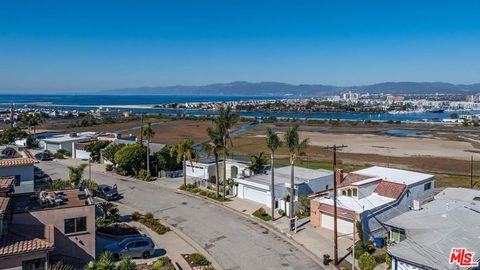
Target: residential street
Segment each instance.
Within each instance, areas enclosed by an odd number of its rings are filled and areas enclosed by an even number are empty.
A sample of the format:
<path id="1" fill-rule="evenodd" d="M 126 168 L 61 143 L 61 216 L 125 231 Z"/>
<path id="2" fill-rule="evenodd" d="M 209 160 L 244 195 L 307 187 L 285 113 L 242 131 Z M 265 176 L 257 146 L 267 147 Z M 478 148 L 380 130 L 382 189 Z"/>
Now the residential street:
<path id="1" fill-rule="evenodd" d="M 119 202 L 131 207 L 146 212 L 153 212 L 156 216 L 170 225 L 177 228 L 205 249 L 220 264 L 223 269 L 322 269 L 313 260 L 280 237 L 247 218 L 214 204 L 153 184 L 103 173 L 103 166 L 95 165 L 92 169 L 92 178 L 99 183 L 105 183 L 110 185 L 117 184 L 119 191 L 125 197 Z M 67 179 L 68 173 L 68 166 L 75 166 L 81 162 L 70 160 L 55 160 L 36 164 L 54 179 Z M 84 174 L 84 178 L 88 178 L 88 166 Z"/>

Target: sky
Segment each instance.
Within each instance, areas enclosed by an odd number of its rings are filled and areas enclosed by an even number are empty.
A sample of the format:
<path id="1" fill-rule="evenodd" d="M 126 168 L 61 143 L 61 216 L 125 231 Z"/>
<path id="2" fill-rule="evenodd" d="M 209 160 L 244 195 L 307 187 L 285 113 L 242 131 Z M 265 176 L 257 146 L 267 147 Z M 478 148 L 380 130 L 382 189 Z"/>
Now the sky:
<path id="1" fill-rule="evenodd" d="M 480 1 L 403 0 L 313 1 L 250 0 L 198 1 L 147 1 L 31 0 L 0 0 L 0 91 L 91 91 L 129 87 L 178 85 L 194 85 L 238 81 L 275 81 L 296 84 L 328 84 L 341 86 L 360 85 L 389 81 L 441 81 L 455 83 L 480 83 Z"/>

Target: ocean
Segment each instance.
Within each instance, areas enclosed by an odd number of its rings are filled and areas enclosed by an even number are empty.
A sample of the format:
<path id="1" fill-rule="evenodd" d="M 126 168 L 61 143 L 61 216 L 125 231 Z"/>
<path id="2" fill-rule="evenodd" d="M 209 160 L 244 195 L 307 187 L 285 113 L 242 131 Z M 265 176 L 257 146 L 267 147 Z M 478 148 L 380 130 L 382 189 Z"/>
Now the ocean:
<path id="1" fill-rule="evenodd" d="M 206 102 L 225 101 L 255 100 L 276 99 L 283 99 L 286 97 L 258 96 L 214 96 L 152 95 L 147 96 L 143 95 L 34 95 L 8 95 L 2 94 L 0 97 L 0 109 L 8 109 L 13 103 L 18 108 L 30 107 L 33 108 L 49 108 L 63 110 L 73 110 L 84 111 L 95 110 L 101 107 L 104 109 L 116 105 L 154 105 L 172 103 Z M 266 117 L 270 116 L 288 118 L 329 119 L 354 120 L 397 120 L 404 121 L 408 120 L 413 121 L 439 121 L 445 118 L 449 118 L 452 112 L 436 113 L 389 114 L 387 113 L 382 114 L 328 113 L 273 113 L 251 112 L 241 112 L 240 116 L 259 117 Z M 215 111 L 193 110 L 188 110 L 180 109 L 176 110 L 168 109 L 126 108 L 120 109 L 114 108 L 110 110 L 120 110 L 138 112 L 173 114 L 214 115 Z"/>

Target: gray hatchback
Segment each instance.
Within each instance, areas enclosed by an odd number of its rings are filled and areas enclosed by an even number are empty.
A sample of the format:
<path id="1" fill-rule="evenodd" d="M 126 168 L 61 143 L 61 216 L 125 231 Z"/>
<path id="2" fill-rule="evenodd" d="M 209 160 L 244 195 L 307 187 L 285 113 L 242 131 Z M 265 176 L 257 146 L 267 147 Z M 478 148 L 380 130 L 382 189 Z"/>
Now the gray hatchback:
<path id="1" fill-rule="evenodd" d="M 144 258 L 148 258 L 154 254 L 155 248 L 154 244 L 151 238 L 144 236 L 138 237 L 132 237 L 126 238 L 121 241 L 117 243 L 110 244 L 105 246 L 103 250 L 112 253 L 115 260 L 119 260 L 122 257 L 128 256 L 132 258 L 136 258 L 140 257 Z"/>

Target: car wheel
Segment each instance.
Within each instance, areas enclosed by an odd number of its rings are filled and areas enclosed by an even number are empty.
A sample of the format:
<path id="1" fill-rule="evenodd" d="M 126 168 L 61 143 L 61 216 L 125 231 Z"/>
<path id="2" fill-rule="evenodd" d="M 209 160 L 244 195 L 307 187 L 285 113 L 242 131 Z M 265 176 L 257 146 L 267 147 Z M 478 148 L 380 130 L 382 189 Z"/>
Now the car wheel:
<path id="1" fill-rule="evenodd" d="M 146 251 L 142 254 L 142 258 L 145 259 L 149 258 L 150 256 L 150 252 Z"/>
<path id="2" fill-rule="evenodd" d="M 112 256 L 114 261 L 119 261 L 120 259 L 120 258 L 119 254 L 113 254 Z"/>

